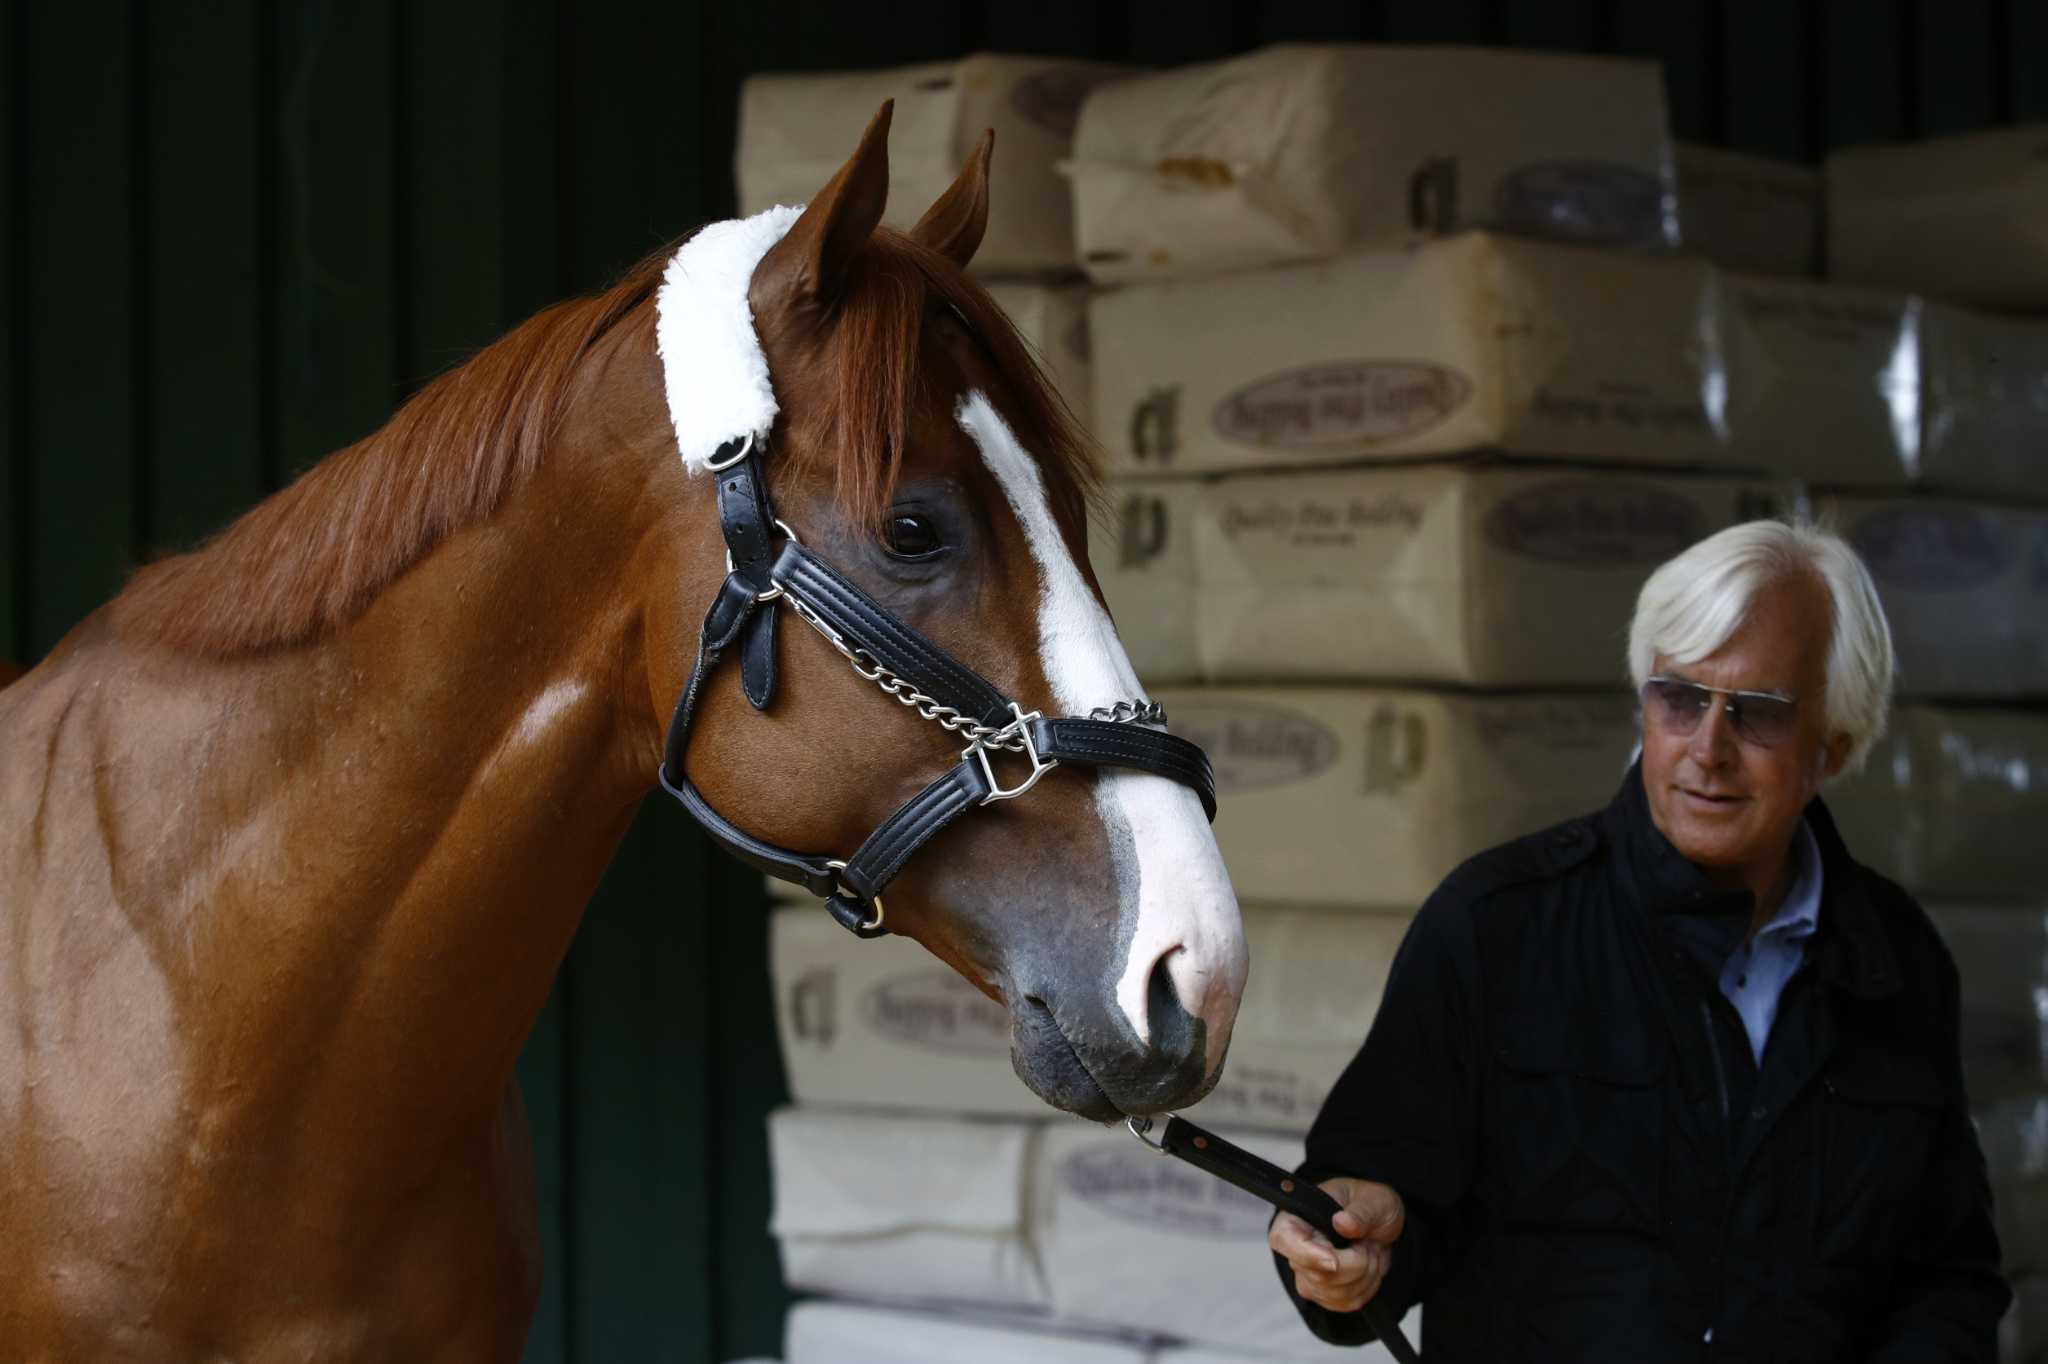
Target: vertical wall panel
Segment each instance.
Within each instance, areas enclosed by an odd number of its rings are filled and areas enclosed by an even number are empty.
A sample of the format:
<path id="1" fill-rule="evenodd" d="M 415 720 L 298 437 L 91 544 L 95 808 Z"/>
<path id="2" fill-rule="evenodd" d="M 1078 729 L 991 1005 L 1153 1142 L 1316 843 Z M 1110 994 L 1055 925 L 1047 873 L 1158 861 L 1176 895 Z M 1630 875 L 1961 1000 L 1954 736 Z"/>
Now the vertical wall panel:
<path id="1" fill-rule="evenodd" d="M 1273 0 L 1257 6 L 1255 38 L 1258 43 L 1289 41 L 1318 42 L 1367 41 L 1377 36 L 1380 29 L 1380 20 L 1376 7 L 1367 0 L 1351 0 L 1347 3 L 1328 3 L 1323 0 Z"/>
<path id="2" fill-rule="evenodd" d="M 561 122 L 559 48 L 560 17 L 557 0 L 505 0 L 493 10 L 502 16 L 504 39 L 499 93 L 501 173 L 497 203 L 501 237 L 501 292 L 498 318 L 501 331 L 564 294 L 559 211 L 560 196 Z"/>
<path id="3" fill-rule="evenodd" d="M 1601 0 L 1509 0 L 1505 7 L 1502 41 L 1518 47 L 1574 52 L 1599 52 L 1608 47 L 1606 8 Z"/>
<path id="4" fill-rule="evenodd" d="M 2048 5 L 2039 0 L 2005 0 L 2006 25 L 2002 53 L 1997 55 L 2004 65 L 2009 99 L 2005 117 L 2016 122 L 2048 121 Z"/>
<path id="5" fill-rule="evenodd" d="M 401 104 L 395 78 L 397 37 L 392 4 L 370 0 L 344 4 L 306 0 L 275 9 L 278 99 L 273 128 L 275 255 L 274 323 L 275 431 L 273 477 L 282 482 L 326 454 L 368 434 L 385 422 L 400 395 L 398 265 L 395 247 L 396 136 Z"/>
<path id="6" fill-rule="evenodd" d="M 985 44 L 994 51 L 1079 57 L 1113 61 L 1130 61 L 1129 25 L 1138 21 L 1122 8 L 1096 0 L 1047 0 L 1033 5 L 1020 5 L 1007 0 L 985 0 L 983 7 L 983 31 Z"/>
<path id="7" fill-rule="evenodd" d="M 138 6 L 146 155 L 143 295 L 146 301 L 143 361 L 148 378 L 143 419 L 149 458 L 143 473 L 145 554 L 188 548 L 257 500 L 265 490 L 263 259 L 264 208 L 259 163 L 265 140 L 260 86 L 265 19 L 254 0 L 222 0 L 205 6 Z"/>
<path id="8" fill-rule="evenodd" d="M 1720 28 L 1716 21 L 1717 9 L 1707 0 L 1659 0 L 1650 4 L 1618 3 L 1609 16 L 1614 49 L 1619 54 L 1657 59 L 1662 62 L 1673 136 L 1687 141 L 1716 142 L 1719 132 Z"/>
<path id="9" fill-rule="evenodd" d="M 28 652 L 35 657 L 117 589 L 132 558 L 137 515 L 135 402 L 137 335 L 133 39 L 128 6 L 111 0 L 84 0 L 70 5 L 28 4 L 21 61 L 26 102 L 25 287 L 24 450 L 28 479 L 26 503 Z"/>
<path id="10" fill-rule="evenodd" d="M 1128 6 L 1130 59 L 1140 64 L 1164 66 L 1213 60 L 1240 52 L 1253 42 L 1255 31 L 1243 6 L 1231 0 L 1183 0 L 1163 7 L 1143 2 Z"/>
<path id="11" fill-rule="evenodd" d="M 1916 0 L 1916 21 L 1913 27 L 1915 86 L 1914 134 L 1923 137 L 1965 131 L 1993 122 L 2004 83 L 1997 52 L 1997 34 L 2001 26 L 1998 0 Z M 2035 50 L 2035 63 L 2048 59 L 2048 53 Z"/>
<path id="12" fill-rule="evenodd" d="M 1722 13 L 1720 141 L 1739 150 L 1795 160 L 1808 160 L 1813 153 L 1809 119 L 1809 84 L 1813 66 L 1813 27 L 1808 6 L 1781 0 L 1726 0 Z"/>
<path id="13" fill-rule="evenodd" d="M 1825 0 L 1819 11 L 1823 77 L 1818 107 L 1822 151 L 1904 138 L 1909 132 L 1906 75 L 1909 60 L 1906 16 L 1902 0 Z"/>
<path id="14" fill-rule="evenodd" d="M 24 488 L 20 478 L 18 443 L 22 423 L 17 379 L 25 332 L 20 305 L 18 219 L 22 178 L 19 143 L 22 77 L 18 56 L 18 40 L 22 19 L 19 0 L 0 0 L 0 658 L 25 663 L 29 657 L 23 631 L 21 589 L 21 515 Z"/>
<path id="15" fill-rule="evenodd" d="M 580 1364 L 624 1360 L 714 1360 L 709 1180 L 724 1177 L 711 1159 L 710 1025 L 713 973 L 706 896 L 708 850 L 680 810 L 662 796 L 645 805 L 585 916 L 567 968 L 574 974 L 569 1036 L 574 1095 L 567 1114 L 576 1161 L 569 1291 L 573 1298 L 570 1358 Z"/>
<path id="16" fill-rule="evenodd" d="M 1385 0 L 1385 38 L 1389 41 L 1405 43 L 1486 43 L 1498 41 L 1499 17 L 1493 0 Z"/>

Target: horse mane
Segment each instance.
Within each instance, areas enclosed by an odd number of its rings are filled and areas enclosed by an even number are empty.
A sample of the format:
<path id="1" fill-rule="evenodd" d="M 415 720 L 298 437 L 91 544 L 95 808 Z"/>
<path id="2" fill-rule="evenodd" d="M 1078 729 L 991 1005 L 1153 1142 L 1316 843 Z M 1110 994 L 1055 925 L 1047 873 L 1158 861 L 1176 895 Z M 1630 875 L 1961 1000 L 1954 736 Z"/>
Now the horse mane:
<path id="1" fill-rule="evenodd" d="M 357 616 L 384 588 L 454 533 L 486 519 L 536 470 L 559 430 L 578 364 L 597 342 L 655 294 L 674 243 L 646 256 L 604 292 L 550 306 L 425 387 L 375 433 L 328 456 L 199 548 L 140 568 L 112 606 L 120 630 L 192 654 L 227 660 L 325 637 Z M 913 403 L 923 394 L 917 356 L 932 295 L 956 310 L 983 343 L 1018 404 L 1014 424 L 1021 443 L 1038 454 L 1053 497 L 1092 495 L 1098 476 L 1084 436 L 1009 320 L 989 295 L 948 260 L 893 231 L 880 228 L 860 255 L 836 308 L 833 440 L 793 458 L 808 466 L 825 462 L 843 511 L 878 522 L 894 489 Z"/>

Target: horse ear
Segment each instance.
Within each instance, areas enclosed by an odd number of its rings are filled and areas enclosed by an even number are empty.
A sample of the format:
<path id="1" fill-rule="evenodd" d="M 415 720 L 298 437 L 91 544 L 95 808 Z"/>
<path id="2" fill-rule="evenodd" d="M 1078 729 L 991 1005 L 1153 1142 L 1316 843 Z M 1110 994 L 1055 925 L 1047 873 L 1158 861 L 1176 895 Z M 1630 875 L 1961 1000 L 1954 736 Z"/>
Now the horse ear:
<path id="1" fill-rule="evenodd" d="M 830 302 L 843 286 L 851 263 L 877 227 L 886 205 L 889 179 L 887 145 L 894 101 L 885 99 L 850 158 L 814 198 L 780 241 L 765 254 L 752 276 L 749 297 L 758 306 L 763 303 Z"/>
<path id="2" fill-rule="evenodd" d="M 988 176 L 994 138 L 993 129 L 987 129 L 952 186 L 936 201 L 910 231 L 912 239 L 948 257 L 964 270 L 977 250 L 985 234 L 988 212 Z"/>

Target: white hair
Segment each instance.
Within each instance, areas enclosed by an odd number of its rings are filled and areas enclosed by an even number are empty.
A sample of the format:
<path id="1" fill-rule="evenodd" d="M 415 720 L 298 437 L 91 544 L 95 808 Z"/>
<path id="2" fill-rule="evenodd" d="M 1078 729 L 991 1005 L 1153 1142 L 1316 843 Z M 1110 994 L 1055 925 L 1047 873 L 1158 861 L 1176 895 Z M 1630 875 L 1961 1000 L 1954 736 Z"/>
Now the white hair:
<path id="1" fill-rule="evenodd" d="M 1628 658 L 1632 680 L 1639 691 L 1660 653 L 1678 664 L 1696 662 L 1719 650 L 1744 622 L 1757 591 L 1789 575 L 1807 571 L 1822 581 L 1832 601 L 1832 635 L 1826 663 L 1825 714 L 1828 735 L 1846 734 L 1851 742 L 1844 771 L 1859 770 L 1871 746 L 1885 733 L 1895 668 L 1891 632 L 1868 570 L 1854 551 L 1838 534 L 1807 521 L 1757 520 L 1732 526 L 1691 546 L 1655 570 L 1642 587 L 1629 631 Z"/>

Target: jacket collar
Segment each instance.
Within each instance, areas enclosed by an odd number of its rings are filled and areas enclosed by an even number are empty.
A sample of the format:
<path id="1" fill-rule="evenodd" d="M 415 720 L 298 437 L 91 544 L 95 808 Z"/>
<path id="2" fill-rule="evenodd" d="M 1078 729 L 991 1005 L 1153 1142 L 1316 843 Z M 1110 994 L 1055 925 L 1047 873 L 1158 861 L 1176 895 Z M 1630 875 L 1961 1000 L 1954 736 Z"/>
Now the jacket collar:
<path id="1" fill-rule="evenodd" d="M 1823 888 L 1818 929 L 1810 945 L 1822 980 L 1859 998 L 1878 999 L 1898 992 L 1901 978 L 1896 955 L 1867 889 L 1867 872 L 1851 857 L 1824 802 L 1816 796 L 1804 813 L 1823 860 Z M 1727 891 L 1714 888 L 1703 871 L 1676 851 L 1651 818 L 1638 762 L 1632 765 L 1601 823 L 1653 923 L 1675 913 L 1749 914 L 1754 898 L 1746 891 Z"/>

